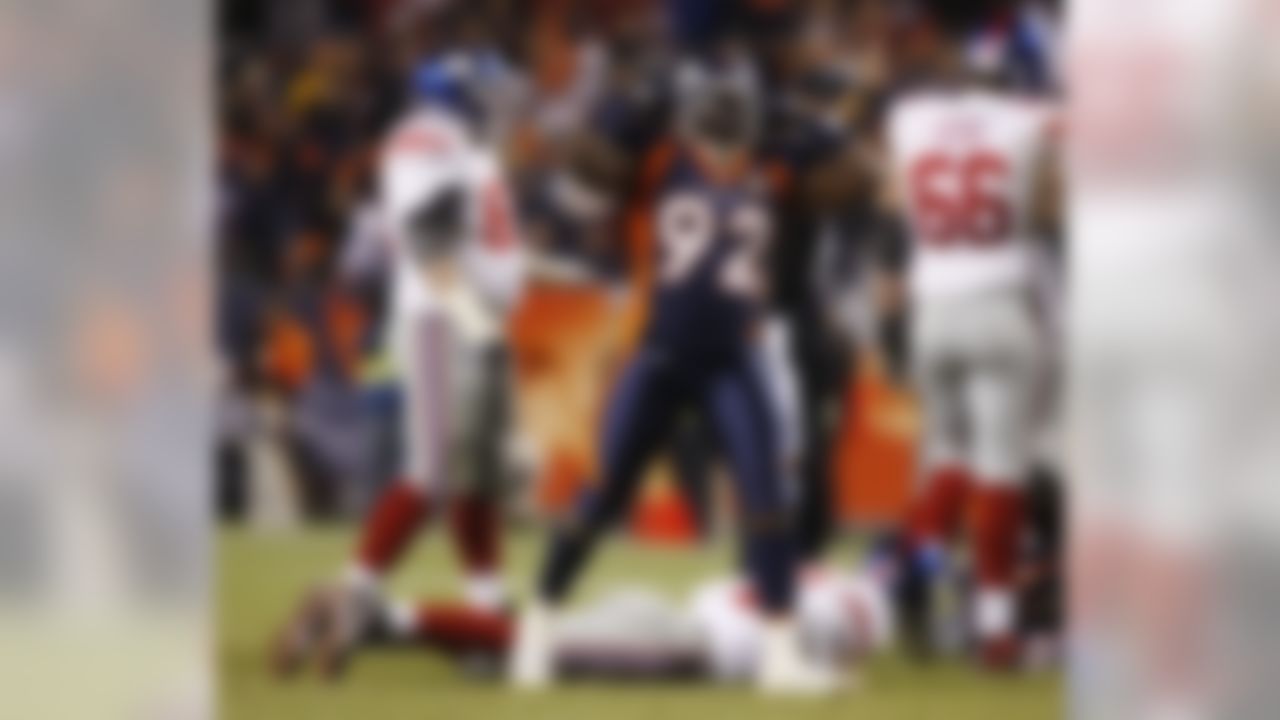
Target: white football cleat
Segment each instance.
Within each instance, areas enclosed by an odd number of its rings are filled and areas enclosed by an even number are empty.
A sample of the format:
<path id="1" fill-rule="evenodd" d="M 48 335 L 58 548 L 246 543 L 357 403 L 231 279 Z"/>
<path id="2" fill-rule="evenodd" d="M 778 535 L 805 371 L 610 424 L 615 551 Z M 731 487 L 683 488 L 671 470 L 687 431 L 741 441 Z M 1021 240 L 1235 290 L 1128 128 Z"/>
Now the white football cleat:
<path id="1" fill-rule="evenodd" d="M 516 641 L 510 667 L 510 681 L 514 687 L 524 690 L 537 690 L 547 688 L 553 682 L 553 640 L 554 612 L 550 606 L 535 601 L 521 615 L 517 630 Z"/>
<path id="2" fill-rule="evenodd" d="M 802 653 L 798 634 L 793 623 L 789 620 L 766 621 L 761 648 L 762 652 L 757 678 L 757 687 L 763 693 L 771 695 L 800 696 L 816 696 L 833 694 L 847 686 L 839 670 L 833 666 L 817 663 Z"/>

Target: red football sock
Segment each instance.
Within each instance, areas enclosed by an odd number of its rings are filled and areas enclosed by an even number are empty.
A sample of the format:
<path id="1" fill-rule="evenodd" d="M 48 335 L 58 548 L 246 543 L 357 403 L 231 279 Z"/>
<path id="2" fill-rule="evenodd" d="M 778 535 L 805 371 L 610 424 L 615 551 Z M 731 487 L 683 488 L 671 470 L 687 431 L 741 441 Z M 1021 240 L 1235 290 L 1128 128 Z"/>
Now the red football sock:
<path id="1" fill-rule="evenodd" d="M 496 500 L 486 495 L 466 494 L 455 497 L 451 504 L 452 531 L 455 544 L 466 571 L 473 574 L 494 572 L 500 564 L 499 515 Z"/>
<path id="2" fill-rule="evenodd" d="M 918 543 L 949 538 L 955 534 L 961 526 L 970 497 L 973 483 L 967 471 L 962 466 L 945 466 L 932 471 L 927 478 L 924 490 L 914 503 L 910 513 L 911 538 Z"/>
<path id="3" fill-rule="evenodd" d="M 977 593 L 975 604 L 975 625 L 985 663 L 990 667 L 1009 668 L 1017 662 L 1015 573 L 1017 568 L 1019 535 L 1022 529 L 1022 498 L 1020 489 L 1006 486 L 988 486 L 977 490 L 972 531 Z"/>
<path id="4" fill-rule="evenodd" d="M 484 652 L 500 655 L 506 652 L 512 643 L 513 629 L 512 619 L 503 614 L 474 608 L 464 604 L 440 603 L 424 603 L 419 606 L 416 613 L 416 635 L 421 642 L 451 653 Z"/>
<path id="5" fill-rule="evenodd" d="M 1017 558 L 1017 543 L 1022 524 L 1022 494 L 1019 489 L 1011 487 L 982 487 L 976 494 L 973 532 L 976 575 L 979 583 L 1007 585 L 1012 584 Z"/>
<path id="6" fill-rule="evenodd" d="M 410 543 L 428 512 L 430 504 L 424 493 L 408 483 L 396 482 L 383 492 L 364 522 L 357 552 L 359 560 L 365 568 L 379 574 L 384 573 L 398 562 Z"/>

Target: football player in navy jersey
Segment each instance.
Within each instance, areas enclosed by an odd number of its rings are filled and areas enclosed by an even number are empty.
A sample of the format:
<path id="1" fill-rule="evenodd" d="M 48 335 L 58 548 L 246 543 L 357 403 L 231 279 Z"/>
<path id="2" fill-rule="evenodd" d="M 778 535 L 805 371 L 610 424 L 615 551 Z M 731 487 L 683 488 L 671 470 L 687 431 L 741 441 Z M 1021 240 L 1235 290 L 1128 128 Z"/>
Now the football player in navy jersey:
<path id="1" fill-rule="evenodd" d="M 646 161 L 641 182 L 653 251 L 648 272 L 648 317 L 642 342 L 615 385 L 601 427 L 601 482 L 571 523 L 556 534 L 540 572 L 536 599 L 520 621 L 511 677 L 519 687 L 538 688 L 553 680 L 552 653 L 556 615 L 600 537 L 625 512 L 650 458 L 659 451 L 679 414 L 695 410 L 713 429 L 737 487 L 746 567 L 767 620 L 756 683 L 767 692 L 810 693 L 836 690 L 840 680 L 832 668 L 816 665 L 801 653 L 792 617 L 795 556 L 777 450 L 772 408 L 756 360 L 756 333 L 766 289 L 761 265 L 771 236 L 773 181 L 754 155 L 759 129 L 758 99 L 753 75 L 744 64 L 715 68 L 687 64 L 677 75 L 677 104 L 673 137 L 655 147 Z"/>

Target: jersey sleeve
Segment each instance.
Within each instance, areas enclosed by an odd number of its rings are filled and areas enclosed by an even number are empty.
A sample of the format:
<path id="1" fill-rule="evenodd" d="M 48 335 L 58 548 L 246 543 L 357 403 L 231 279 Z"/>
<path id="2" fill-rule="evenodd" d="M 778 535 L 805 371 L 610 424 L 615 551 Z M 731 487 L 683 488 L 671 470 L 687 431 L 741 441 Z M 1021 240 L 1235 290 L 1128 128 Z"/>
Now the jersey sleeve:
<path id="1" fill-rule="evenodd" d="M 641 203 L 651 202 L 658 192 L 665 177 L 675 161 L 676 149 L 674 141 L 667 140 L 654 145 L 643 157 L 635 189 L 635 201 Z"/>
<path id="2" fill-rule="evenodd" d="M 507 183 L 499 168 L 496 158 L 487 154 L 478 158 L 472 189 L 476 209 L 473 245 L 476 262 L 473 268 L 473 278 L 485 296 L 500 306 L 509 308 L 516 304 L 523 291 L 527 274 L 527 258 L 520 236 L 520 230 L 514 201 Z"/>
<path id="3" fill-rule="evenodd" d="M 667 141 L 657 145 L 644 157 L 625 216 L 628 262 L 632 270 L 631 274 L 638 287 L 647 287 L 656 258 L 653 215 L 653 207 L 662 185 L 675 160 L 676 150 L 673 142 Z"/>
<path id="4" fill-rule="evenodd" d="M 900 101 L 893 104 L 886 113 L 883 135 L 883 183 L 885 183 L 886 195 L 894 206 L 886 209 L 895 211 L 905 223 L 906 214 L 906 184 L 903 176 L 904 170 L 899 160 L 899 154 L 904 144 L 904 124 L 910 101 Z"/>
<path id="5" fill-rule="evenodd" d="M 514 249 L 520 242 L 515 207 L 507 184 L 497 177 L 491 177 L 480 185 L 478 192 L 480 207 L 480 240 L 487 249 L 494 252 L 502 252 Z"/>
<path id="6" fill-rule="evenodd" d="M 388 275 L 392 261 L 394 250 L 385 220 L 375 203 L 362 206 L 354 213 L 343 242 L 339 262 L 340 275 L 346 280 L 357 283 L 365 282 Z"/>

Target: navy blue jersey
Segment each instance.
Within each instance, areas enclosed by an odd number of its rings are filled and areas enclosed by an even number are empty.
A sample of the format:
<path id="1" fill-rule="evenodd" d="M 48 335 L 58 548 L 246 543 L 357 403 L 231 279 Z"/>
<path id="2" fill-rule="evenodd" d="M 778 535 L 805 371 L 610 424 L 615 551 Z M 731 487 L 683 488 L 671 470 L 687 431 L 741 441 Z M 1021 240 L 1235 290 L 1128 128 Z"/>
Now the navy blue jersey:
<path id="1" fill-rule="evenodd" d="M 771 195 L 765 173 L 742 173 L 731 180 L 714 180 L 701 170 L 687 151 L 673 150 L 651 184 L 652 239 L 656 247 L 646 343 L 679 358 L 708 363 L 739 358 L 748 348 L 766 291 L 762 265 L 772 233 Z"/>

